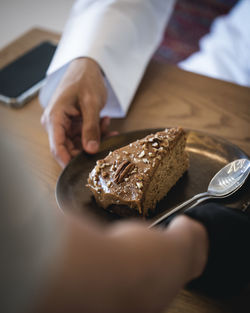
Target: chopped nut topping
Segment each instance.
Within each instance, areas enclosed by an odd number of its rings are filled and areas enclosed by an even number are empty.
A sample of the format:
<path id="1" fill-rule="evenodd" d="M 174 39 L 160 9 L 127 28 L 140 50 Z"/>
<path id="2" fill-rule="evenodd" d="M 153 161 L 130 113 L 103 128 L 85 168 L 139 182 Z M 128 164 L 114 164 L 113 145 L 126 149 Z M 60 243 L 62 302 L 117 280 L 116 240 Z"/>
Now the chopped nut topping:
<path id="1" fill-rule="evenodd" d="M 144 163 L 148 164 L 149 162 L 149 160 L 145 158 L 142 159 Z"/>
<path id="2" fill-rule="evenodd" d="M 102 172 L 102 177 L 105 178 L 109 176 L 107 172 Z"/>
<path id="3" fill-rule="evenodd" d="M 116 170 L 116 166 L 117 165 L 113 164 L 112 165 L 110 168 L 111 172 L 112 171 Z"/>
<path id="4" fill-rule="evenodd" d="M 139 158 L 143 158 L 141 157 L 145 156 L 145 151 L 142 151 L 138 156 Z"/>
<path id="5" fill-rule="evenodd" d="M 148 139 L 149 142 L 153 142 L 154 141 L 154 137 L 152 137 Z"/>
<path id="6" fill-rule="evenodd" d="M 132 143 L 130 143 L 129 146 L 132 147 Z"/>
<path id="7" fill-rule="evenodd" d="M 165 148 L 169 146 L 169 142 L 167 141 L 166 140 L 163 144 L 163 145 Z"/>
<path id="8" fill-rule="evenodd" d="M 154 154 L 151 152 L 148 153 L 149 157 L 154 157 Z"/>
<path id="9" fill-rule="evenodd" d="M 103 163 L 99 165 L 100 169 L 103 169 L 106 165 L 107 164 Z"/>
<path id="10" fill-rule="evenodd" d="M 162 158 L 159 154 L 156 158 L 156 159 L 161 160 Z"/>
<path id="11" fill-rule="evenodd" d="M 122 152 L 126 155 L 130 154 L 126 151 L 124 151 Z"/>
<path id="12" fill-rule="evenodd" d="M 161 141 L 164 139 L 158 134 L 156 134 L 155 137 L 154 141 Z"/>
<path id="13" fill-rule="evenodd" d="M 100 172 L 100 166 L 98 164 L 95 169 L 96 173 L 99 174 Z"/>
<path id="14" fill-rule="evenodd" d="M 143 187 L 143 186 L 142 182 L 136 182 L 137 187 L 140 189 L 144 188 Z"/>
<path id="15" fill-rule="evenodd" d="M 159 145 L 159 143 L 157 142 L 155 142 L 151 145 L 154 147 L 158 147 Z"/>
<path id="16" fill-rule="evenodd" d="M 110 187 L 112 183 L 110 182 L 112 181 L 108 181 L 107 183 L 107 187 Z"/>
<path id="17" fill-rule="evenodd" d="M 135 167 L 131 172 L 131 174 L 137 173 L 137 168 Z"/>

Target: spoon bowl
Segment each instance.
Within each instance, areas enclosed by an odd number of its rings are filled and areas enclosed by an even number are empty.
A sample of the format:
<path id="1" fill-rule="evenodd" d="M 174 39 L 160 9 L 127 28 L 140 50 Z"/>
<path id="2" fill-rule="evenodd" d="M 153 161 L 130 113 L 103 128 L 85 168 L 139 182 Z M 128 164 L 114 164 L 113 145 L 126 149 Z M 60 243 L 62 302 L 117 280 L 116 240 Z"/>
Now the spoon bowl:
<path id="1" fill-rule="evenodd" d="M 250 161 L 247 159 L 238 159 L 228 164 L 219 171 L 211 180 L 208 187 L 208 194 L 214 196 L 220 197 L 224 197 L 239 189 L 238 187 L 242 186 L 247 178 L 249 174 L 250 168 Z"/>

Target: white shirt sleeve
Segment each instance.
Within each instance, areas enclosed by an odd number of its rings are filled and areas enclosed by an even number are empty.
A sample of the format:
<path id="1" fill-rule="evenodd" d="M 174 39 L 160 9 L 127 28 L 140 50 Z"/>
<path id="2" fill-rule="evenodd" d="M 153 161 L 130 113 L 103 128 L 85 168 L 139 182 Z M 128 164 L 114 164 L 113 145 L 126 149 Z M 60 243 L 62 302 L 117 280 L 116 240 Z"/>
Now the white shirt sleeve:
<path id="1" fill-rule="evenodd" d="M 249 60 L 250 42 L 250 20 L 249 16 L 250 12 L 250 0 L 240 0 L 235 6 L 228 15 L 216 18 L 212 25 L 210 33 L 202 38 L 200 42 L 200 51 L 195 53 L 185 60 L 179 63 L 179 66 L 183 69 L 216 78 L 232 82 L 246 86 L 250 86 L 250 64 Z"/>
<path id="2" fill-rule="evenodd" d="M 48 77 L 47 82 L 40 95 L 40 100 L 43 106 L 46 106 L 52 94 L 66 69 L 69 62 L 78 57 L 89 57 L 95 60 L 101 67 L 105 75 L 108 92 L 108 100 L 106 105 L 101 114 L 113 117 L 121 117 L 125 115 L 131 102 L 142 77 L 146 67 L 152 55 L 160 42 L 167 22 L 172 12 L 175 0 L 77 0 L 73 7 L 57 50 L 48 71 Z"/>

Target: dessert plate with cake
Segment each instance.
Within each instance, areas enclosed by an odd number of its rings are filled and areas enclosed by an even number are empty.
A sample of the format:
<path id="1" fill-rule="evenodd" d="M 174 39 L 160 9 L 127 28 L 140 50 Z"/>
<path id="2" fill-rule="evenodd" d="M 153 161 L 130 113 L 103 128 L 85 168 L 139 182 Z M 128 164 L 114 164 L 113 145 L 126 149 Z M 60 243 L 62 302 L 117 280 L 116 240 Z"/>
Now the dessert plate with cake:
<path id="1" fill-rule="evenodd" d="M 141 130 L 119 135 L 103 141 L 99 153 L 95 155 L 89 155 L 83 152 L 71 161 L 59 177 L 56 189 L 56 197 L 59 207 L 64 210 L 71 210 L 81 215 L 91 214 L 103 221 L 110 221 L 122 218 L 136 217 L 153 220 L 158 218 L 163 214 L 171 210 L 180 203 L 200 192 L 205 190 L 210 180 L 219 169 L 228 163 L 236 159 L 247 158 L 246 154 L 236 146 L 221 138 L 190 130 L 184 130 L 178 126 L 173 128 Z M 249 198 L 248 194 L 249 182 L 247 182 L 243 188 L 232 197 L 227 199 L 219 200 L 229 206 L 233 206 L 241 209 L 249 205 Z"/>

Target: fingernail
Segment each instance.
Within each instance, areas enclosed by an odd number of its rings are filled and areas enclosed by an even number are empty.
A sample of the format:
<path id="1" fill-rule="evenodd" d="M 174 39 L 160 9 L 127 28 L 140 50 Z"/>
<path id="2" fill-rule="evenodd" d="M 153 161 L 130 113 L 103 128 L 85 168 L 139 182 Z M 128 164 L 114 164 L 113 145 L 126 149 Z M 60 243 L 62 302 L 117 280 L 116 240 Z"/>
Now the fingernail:
<path id="1" fill-rule="evenodd" d="M 87 150 L 90 152 L 97 152 L 97 151 L 99 147 L 99 145 L 97 141 L 91 140 L 87 143 Z"/>

